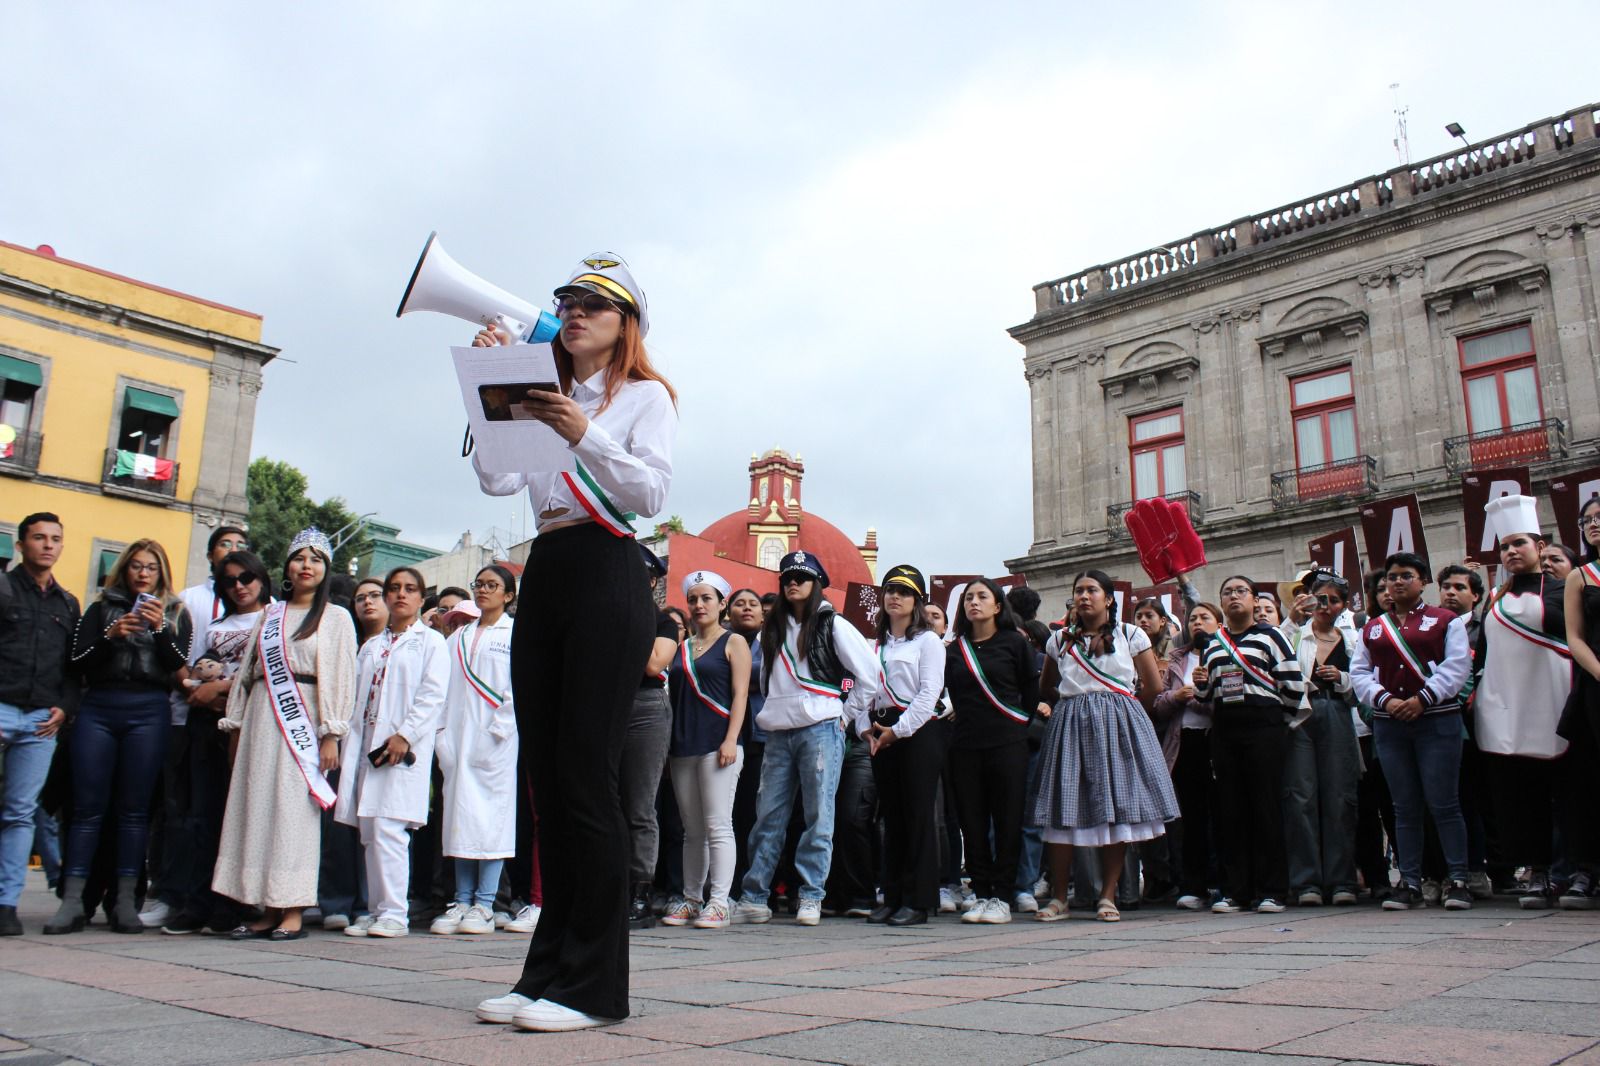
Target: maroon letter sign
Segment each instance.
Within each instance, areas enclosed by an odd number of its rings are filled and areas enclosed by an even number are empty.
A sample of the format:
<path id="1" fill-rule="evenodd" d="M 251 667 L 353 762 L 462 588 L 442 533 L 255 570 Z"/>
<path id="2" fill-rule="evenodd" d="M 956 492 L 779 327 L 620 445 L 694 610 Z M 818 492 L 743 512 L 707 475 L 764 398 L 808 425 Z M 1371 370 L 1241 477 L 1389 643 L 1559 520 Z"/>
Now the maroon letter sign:
<path id="1" fill-rule="evenodd" d="M 1425 562 L 1429 560 L 1420 514 L 1420 506 L 1415 493 L 1366 503 L 1360 507 L 1359 514 L 1367 556 L 1374 566 L 1381 566 L 1389 555 L 1399 552 L 1411 552 L 1421 557 Z"/>
<path id="2" fill-rule="evenodd" d="M 877 586 L 867 585 L 852 581 L 847 584 L 843 617 L 869 640 L 875 640 L 877 635 L 877 618 L 880 608 L 879 591 Z"/>
<path id="3" fill-rule="evenodd" d="M 1497 564 L 1499 560 L 1496 536 L 1487 526 L 1484 508 L 1490 500 L 1509 495 L 1531 495 L 1531 481 L 1529 467 L 1523 467 L 1473 471 L 1462 477 L 1462 494 L 1465 529 L 1465 544 L 1467 557 L 1485 565 Z"/>
<path id="4" fill-rule="evenodd" d="M 1349 607 L 1358 613 L 1364 610 L 1363 572 L 1354 527 L 1348 527 L 1342 530 L 1324 535 L 1308 543 L 1308 553 L 1313 567 L 1332 571 L 1349 582 Z"/>
<path id="5" fill-rule="evenodd" d="M 1591 468 L 1551 479 L 1549 493 L 1557 524 L 1557 530 L 1561 542 L 1581 553 L 1585 542 L 1577 525 L 1578 518 L 1583 504 L 1600 491 L 1600 468 Z"/>

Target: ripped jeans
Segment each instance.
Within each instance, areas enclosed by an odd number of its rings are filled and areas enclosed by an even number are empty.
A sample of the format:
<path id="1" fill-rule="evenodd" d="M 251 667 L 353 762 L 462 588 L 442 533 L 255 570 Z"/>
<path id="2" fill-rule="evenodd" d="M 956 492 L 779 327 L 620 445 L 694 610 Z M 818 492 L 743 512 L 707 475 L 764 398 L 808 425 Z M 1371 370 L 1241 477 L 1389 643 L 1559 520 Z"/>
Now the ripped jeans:
<path id="1" fill-rule="evenodd" d="M 800 900 L 821 900 L 831 865 L 835 800 L 846 740 L 840 719 L 830 719 L 804 728 L 769 731 L 763 759 L 757 803 L 756 822 L 749 839 L 749 868 L 742 884 L 742 900 L 765 905 L 771 890 L 771 880 L 783 850 L 795 790 L 799 790 L 806 826 L 796 848 L 795 865 L 802 882 L 798 892 Z"/>

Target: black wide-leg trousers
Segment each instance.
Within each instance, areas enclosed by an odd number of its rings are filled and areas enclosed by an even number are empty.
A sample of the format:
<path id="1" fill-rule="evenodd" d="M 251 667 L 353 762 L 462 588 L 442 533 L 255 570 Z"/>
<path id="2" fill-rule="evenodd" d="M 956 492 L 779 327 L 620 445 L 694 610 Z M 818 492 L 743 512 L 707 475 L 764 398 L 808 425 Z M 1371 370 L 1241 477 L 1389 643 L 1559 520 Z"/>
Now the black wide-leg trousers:
<path id="1" fill-rule="evenodd" d="M 634 701 L 654 639 L 655 615 L 641 553 L 633 539 L 616 537 L 595 523 L 543 533 L 534 540 L 524 575 L 512 637 L 512 677 L 521 756 L 532 785 L 539 819 L 539 855 L 544 905 L 521 978 L 513 991 L 604 1018 L 628 1016 L 628 896 L 629 830 L 622 810 L 618 781 L 621 753 Z"/>
<path id="2" fill-rule="evenodd" d="M 892 908 L 907 907 L 936 913 L 938 905 L 938 846 L 935 811 L 939 779 L 946 762 L 946 733 L 930 720 L 909 738 L 899 739 L 871 759 L 884 823 L 884 903 Z"/>

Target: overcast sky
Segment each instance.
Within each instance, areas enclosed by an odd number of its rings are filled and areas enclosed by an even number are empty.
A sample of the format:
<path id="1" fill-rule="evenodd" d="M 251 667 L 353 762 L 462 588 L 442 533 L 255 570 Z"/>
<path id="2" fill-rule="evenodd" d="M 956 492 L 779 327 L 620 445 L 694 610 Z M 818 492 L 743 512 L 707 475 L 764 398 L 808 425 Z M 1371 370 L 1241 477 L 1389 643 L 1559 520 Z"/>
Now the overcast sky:
<path id="1" fill-rule="evenodd" d="M 651 302 L 653 355 L 681 393 L 681 423 L 669 509 L 695 531 L 744 504 L 749 455 L 779 445 L 806 459 L 806 505 L 858 540 L 875 525 L 887 565 L 909 560 L 930 572 L 997 572 L 1032 541 L 1028 411 L 1020 348 L 1004 331 L 1033 314 L 1031 285 L 1394 166 L 1392 81 L 1408 106 L 1413 160 L 1450 149 L 1444 123 L 1458 120 L 1476 140 L 1600 97 L 1586 54 L 1562 43 L 1588 34 L 1594 9 L 1580 3 L 1348 6 L 1264 4 L 1142 5 L 917 3 L 597 3 L 69 4 L 15 0 L 0 13 L 0 238 L 263 314 L 266 341 L 284 352 L 267 370 L 253 451 L 303 468 L 316 498 L 339 494 L 358 512 L 377 511 L 408 539 L 448 549 L 464 529 L 522 528 L 522 503 L 482 496 L 458 450 L 464 422 L 446 349 L 473 329 L 435 315 L 392 317 L 415 257 L 431 229 L 469 269 L 540 304 L 583 254 L 605 249 L 626 255 Z"/>

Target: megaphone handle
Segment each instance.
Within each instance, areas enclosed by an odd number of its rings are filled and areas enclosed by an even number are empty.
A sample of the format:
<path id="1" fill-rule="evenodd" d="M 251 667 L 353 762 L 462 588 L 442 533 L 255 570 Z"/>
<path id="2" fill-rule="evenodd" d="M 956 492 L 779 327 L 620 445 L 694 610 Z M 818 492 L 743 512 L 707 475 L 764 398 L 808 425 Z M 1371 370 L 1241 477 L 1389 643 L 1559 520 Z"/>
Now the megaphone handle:
<path id="1" fill-rule="evenodd" d="M 525 340 L 528 332 L 528 327 L 524 324 L 510 318 L 503 314 L 495 316 L 491 325 L 505 332 L 510 338 L 510 343 L 517 343 Z"/>

